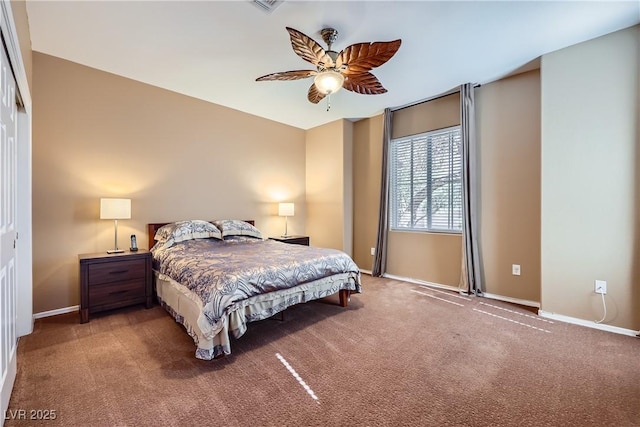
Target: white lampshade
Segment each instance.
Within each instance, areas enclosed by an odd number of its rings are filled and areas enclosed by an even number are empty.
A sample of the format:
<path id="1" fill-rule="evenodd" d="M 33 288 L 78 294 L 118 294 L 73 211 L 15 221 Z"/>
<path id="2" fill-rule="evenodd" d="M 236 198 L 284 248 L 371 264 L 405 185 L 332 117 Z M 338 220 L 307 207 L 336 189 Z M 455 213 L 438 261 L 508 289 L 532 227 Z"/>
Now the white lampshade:
<path id="1" fill-rule="evenodd" d="M 278 215 L 287 217 L 290 216 L 294 216 L 294 203 L 279 203 L 279 208 Z"/>
<path id="2" fill-rule="evenodd" d="M 100 198 L 100 219 L 131 219 L 131 199 L 109 198 Z"/>
<path id="3" fill-rule="evenodd" d="M 344 76 L 340 73 L 332 70 L 328 70 L 323 72 L 318 73 L 314 79 L 314 83 L 319 92 L 326 95 L 334 93 L 340 90 L 344 82 Z"/>

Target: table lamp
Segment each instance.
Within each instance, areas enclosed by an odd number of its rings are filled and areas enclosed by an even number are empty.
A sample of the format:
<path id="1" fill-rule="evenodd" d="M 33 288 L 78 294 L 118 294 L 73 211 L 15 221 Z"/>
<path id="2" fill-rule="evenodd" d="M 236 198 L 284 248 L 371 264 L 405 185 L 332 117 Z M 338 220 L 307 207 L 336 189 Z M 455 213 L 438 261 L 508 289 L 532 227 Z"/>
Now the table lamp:
<path id="1" fill-rule="evenodd" d="M 285 218 L 285 231 L 283 235 L 280 237 L 289 237 L 288 232 L 288 217 L 290 216 L 294 216 L 294 203 L 279 203 L 279 207 L 278 214 L 280 216 L 284 216 Z"/>
<path id="2" fill-rule="evenodd" d="M 117 253 L 123 253 L 124 250 L 118 248 L 118 219 L 131 219 L 131 199 L 111 198 L 100 198 L 100 219 L 113 219 L 115 231 L 114 238 L 114 249 L 106 251 L 110 254 Z"/>

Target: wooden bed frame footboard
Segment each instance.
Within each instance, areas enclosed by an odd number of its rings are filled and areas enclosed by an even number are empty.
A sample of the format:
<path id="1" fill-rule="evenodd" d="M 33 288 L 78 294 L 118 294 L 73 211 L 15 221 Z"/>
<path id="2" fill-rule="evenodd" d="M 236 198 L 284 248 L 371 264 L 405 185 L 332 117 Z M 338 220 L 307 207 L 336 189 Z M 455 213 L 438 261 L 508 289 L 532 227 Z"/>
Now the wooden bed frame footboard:
<path id="1" fill-rule="evenodd" d="M 154 246 L 155 242 L 154 238 L 157 231 L 163 226 L 172 223 L 170 222 L 164 222 L 162 223 L 149 223 L 147 227 L 148 233 L 148 248 L 149 250 Z M 339 290 L 339 305 L 342 307 L 347 307 L 350 300 L 350 290 Z M 244 221 L 252 225 L 256 225 L 254 220 L 246 220 Z M 155 273 L 153 276 L 153 289 L 155 295 Z"/>

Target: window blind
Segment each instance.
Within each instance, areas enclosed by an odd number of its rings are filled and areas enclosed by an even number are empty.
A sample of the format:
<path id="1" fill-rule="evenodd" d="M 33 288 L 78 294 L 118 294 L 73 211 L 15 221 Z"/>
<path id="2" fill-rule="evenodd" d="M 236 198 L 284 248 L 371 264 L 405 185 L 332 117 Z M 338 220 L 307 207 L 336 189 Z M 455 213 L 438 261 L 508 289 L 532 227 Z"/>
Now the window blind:
<path id="1" fill-rule="evenodd" d="M 462 228 L 462 175 L 461 138 L 460 125 L 407 137 L 398 138 L 391 140 L 390 172 L 391 180 L 390 184 L 391 196 L 390 228 L 397 230 L 460 232 Z"/>

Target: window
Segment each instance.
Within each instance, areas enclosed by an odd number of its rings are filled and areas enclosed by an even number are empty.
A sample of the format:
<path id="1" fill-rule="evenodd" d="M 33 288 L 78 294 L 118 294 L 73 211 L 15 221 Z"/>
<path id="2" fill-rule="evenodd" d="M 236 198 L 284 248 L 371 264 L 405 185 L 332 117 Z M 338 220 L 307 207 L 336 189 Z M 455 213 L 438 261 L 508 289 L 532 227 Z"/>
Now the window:
<path id="1" fill-rule="evenodd" d="M 390 167 L 390 200 L 391 204 L 390 221 L 390 228 L 394 230 L 414 231 L 458 232 L 462 231 L 462 144 L 460 126 L 456 126 L 425 133 L 391 140 Z"/>

